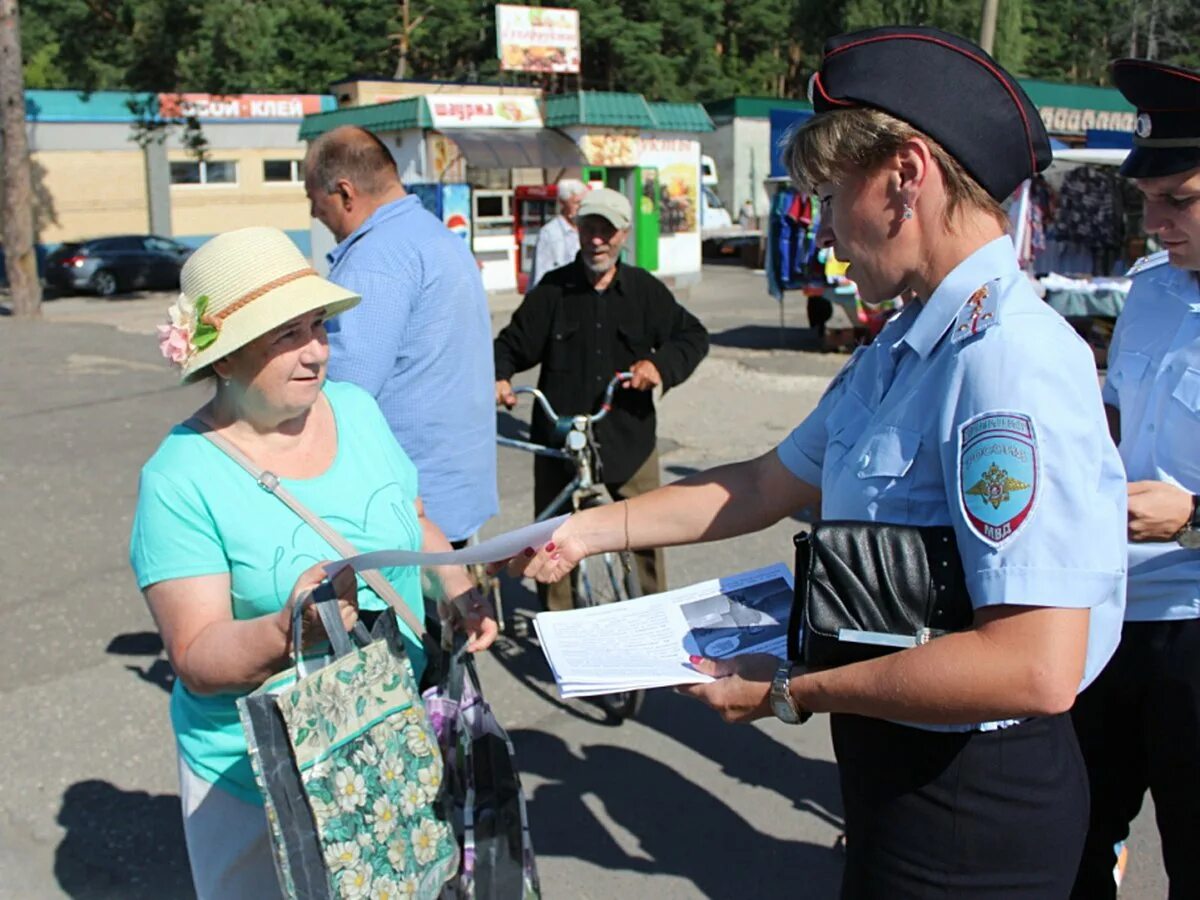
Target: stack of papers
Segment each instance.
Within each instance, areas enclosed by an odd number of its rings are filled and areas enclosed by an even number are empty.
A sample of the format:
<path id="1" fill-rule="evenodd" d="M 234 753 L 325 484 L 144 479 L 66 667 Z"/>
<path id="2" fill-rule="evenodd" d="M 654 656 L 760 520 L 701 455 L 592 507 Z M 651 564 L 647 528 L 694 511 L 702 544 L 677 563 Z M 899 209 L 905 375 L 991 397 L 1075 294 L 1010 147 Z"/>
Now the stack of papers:
<path id="1" fill-rule="evenodd" d="M 535 630 L 562 696 L 566 698 L 710 682 L 714 679 L 695 670 L 687 660 L 693 655 L 719 659 L 747 653 L 767 653 L 783 658 L 786 654 L 786 628 L 793 600 L 792 574 L 786 565 L 780 564 L 629 601 L 576 610 L 540 613 L 534 618 Z"/>

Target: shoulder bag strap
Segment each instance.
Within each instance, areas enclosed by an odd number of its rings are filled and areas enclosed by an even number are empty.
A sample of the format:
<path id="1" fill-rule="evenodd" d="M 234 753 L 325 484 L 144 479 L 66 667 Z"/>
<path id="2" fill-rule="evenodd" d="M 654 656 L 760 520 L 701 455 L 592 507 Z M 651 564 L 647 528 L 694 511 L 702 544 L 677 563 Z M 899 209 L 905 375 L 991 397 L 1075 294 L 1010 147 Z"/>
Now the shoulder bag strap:
<path id="1" fill-rule="evenodd" d="M 271 472 L 259 469 L 247 456 L 226 438 L 213 430 L 195 416 L 182 423 L 204 437 L 220 449 L 253 477 L 260 486 L 285 504 L 333 547 L 344 559 L 358 555 L 358 551 L 339 533 L 305 506 L 280 484 L 278 477 Z M 388 603 L 422 641 L 428 644 L 430 640 L 424 625 L 399 595 L 391 584 L 377 569 L 361 572 L 364 580 L 384 601 Z"/>

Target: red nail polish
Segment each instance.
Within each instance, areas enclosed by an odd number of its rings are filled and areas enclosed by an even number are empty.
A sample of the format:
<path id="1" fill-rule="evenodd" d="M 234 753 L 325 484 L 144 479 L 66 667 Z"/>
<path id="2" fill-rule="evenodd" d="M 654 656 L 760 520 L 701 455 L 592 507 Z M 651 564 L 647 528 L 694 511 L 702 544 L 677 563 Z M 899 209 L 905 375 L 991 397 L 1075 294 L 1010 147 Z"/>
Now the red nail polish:
<path id="1" fill-rule="evenodd" d="M 545 547 L 546 552 L 553 552 L 556 548 L 555 542 L 548 542 Z"/>
<path id="2" fill-rule="evenodd" d="M 531 558 L 535 555 L 535 551 L 531 548 L 527 548 L 523 551 L 526 558 Z"/>
<path id="3" fill-rule="evenodd" d="M 695 655 L 689 655 L 689 662 L 694 665 L 698 664 L 703 662 L 703 657 Z"/>

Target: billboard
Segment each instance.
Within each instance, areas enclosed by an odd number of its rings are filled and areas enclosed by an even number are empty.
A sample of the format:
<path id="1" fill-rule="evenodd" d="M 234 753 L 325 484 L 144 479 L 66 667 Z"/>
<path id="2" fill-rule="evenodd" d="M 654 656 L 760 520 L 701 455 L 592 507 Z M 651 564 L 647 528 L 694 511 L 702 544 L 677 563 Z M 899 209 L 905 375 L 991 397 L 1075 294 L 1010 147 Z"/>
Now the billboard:
<path id="1" fill-rule="evenodd" d="M 497 53 L 502 71 L 574 73 L 580 72 L 580 35 L 578 10 L 546 7 L 534 7 L 498 4 L 496 10 Z"/>

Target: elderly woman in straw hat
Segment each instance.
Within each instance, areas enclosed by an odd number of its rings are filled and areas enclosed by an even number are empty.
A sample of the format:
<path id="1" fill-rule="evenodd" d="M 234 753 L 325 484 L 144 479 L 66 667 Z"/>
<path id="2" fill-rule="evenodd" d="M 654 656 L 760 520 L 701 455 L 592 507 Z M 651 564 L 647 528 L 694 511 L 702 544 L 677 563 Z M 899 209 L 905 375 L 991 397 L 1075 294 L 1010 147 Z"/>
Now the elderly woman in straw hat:
<path id="1" fill-rule="evenodd" d="M 278 895 L 265 817 L 235 707 L 236 699 L 288 664 L 291 608 L 300 594 L 323 581 L 322 562 L 339 556 L 321 536 L 202 434 L 206 429 L 222 436 L 259 468 L 274 473 L 299 500 L 362 552 L 386 548 L 449 550 L 444 534 L 423 515 L 414 466 L 395 440 L 374 399 L 354 385 L 328 382 L 325 320 L 356 304 L 360 298 L 320 278 L 281 230 L 259 226 L 214 237 L 188 260 L 181 274 L 182 292 L 160 334 L 163 354 L 180 369 L 183 382 L 212 381 L 214 396 L 187 422 L 172 429 L 142 470 L 130 558 L 177 676 L 169 707 L 178 745 L 184 825 L 196 889 L 200 898 L 260 898 Z M 464 569 L 446 566 L 438 572 L 455 609 L 443 611 L 468 630 L 470 650 L 486 648 L 498 631 L 491 608 L 476 594 Z M 347 569 L 333 579 L 342 619 L 348 626 L 387 605 Z M 403 600 L 422 618 L 424 607 L 418 570 L 401 567 L 383 572 Z M 421 643 L 406 631 L 408 648 L 418 679 L 425 663 Z M 303 625 L 306 645 L 324 638 L 315 615 Z"/>
<path id="2" fill-rule="evenodd" d="M 999 202 L 1051 160 L 1039 114 L 1016 81 L 975 44 L 930 28 L 881 28 L 832 38 L 811 88 L 815 113 L 791 140 L 788 155 L 794 179 L 816 191 L 822 204 L 818 243 L 836 251 L 866 300 L 880 301 L 911 290 L 917 298 L 848 364 L 807 417 L 775 448 L 755 459 L 697 474 L 629 501 L 573 516 L 540 551 L 512 564 L 543 581 L 561 578 L 584 554 L 714 540 L 762 529 L 811 507 L 856 535 L 896 535 L 882 524 L 938 529 L 940 545 L 953 541 L 964 574 L 953 601 L 974 619 L 970 627 L 873 659 L 815 670 L 764 653 L 691 663 L 712 681 L 681 689 L 737 722 L 772 716 L 798 726 L 815 713 L 828 713 L 841 781 L 847 843 L 843 898 L 1061 898 L 1069 894 L 1083 844 L 1088 806 L 1087 778 L 1067 709 L 1109 659 L 1118 640 L 1124 603 L 1125 490 L 1121 464 L 1108 434 L 1091 352 L 1065 321 L 1037 298 L 1019 267 Z M 866 540 L 863 552 L 840 560 L 870 599 L 887 593 Z M 898 558 L 892 571 L 913 572 L 920 559 Z"/>

